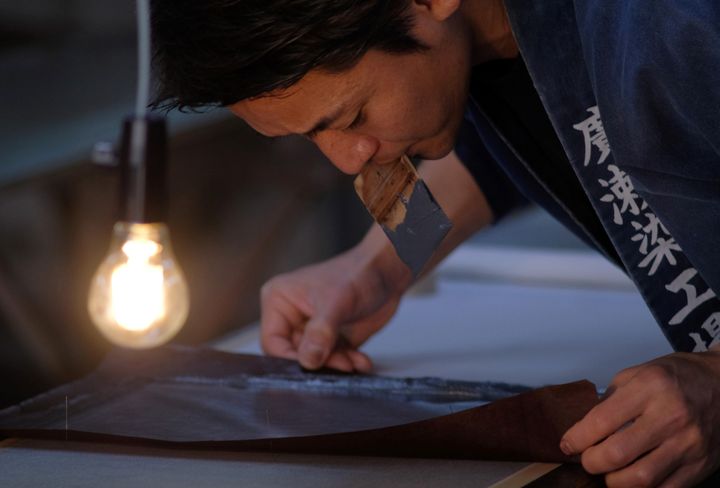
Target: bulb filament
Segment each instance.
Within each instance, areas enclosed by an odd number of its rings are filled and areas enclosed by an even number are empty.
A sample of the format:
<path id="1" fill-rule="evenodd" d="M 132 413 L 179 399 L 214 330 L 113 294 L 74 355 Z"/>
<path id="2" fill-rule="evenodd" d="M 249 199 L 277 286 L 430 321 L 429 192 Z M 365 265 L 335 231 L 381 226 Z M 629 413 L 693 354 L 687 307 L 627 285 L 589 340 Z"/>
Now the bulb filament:
<path id="1" fill-rule="evenodd" d="M 158 321 L 164 318 L 166 314 L 165 298 L 163 282 L 163 268 L 161 264 L 152 264 L 151 259 L 158 255 L 162 249 L 162 245 L 147 239 L 131 239 L 123 244 L 122 251 L 127 258 L 126 262 L 117 266 L 113 271 L 111 277 L 111 312 L 119 326 L 129 331 L 145 331 Z"/>

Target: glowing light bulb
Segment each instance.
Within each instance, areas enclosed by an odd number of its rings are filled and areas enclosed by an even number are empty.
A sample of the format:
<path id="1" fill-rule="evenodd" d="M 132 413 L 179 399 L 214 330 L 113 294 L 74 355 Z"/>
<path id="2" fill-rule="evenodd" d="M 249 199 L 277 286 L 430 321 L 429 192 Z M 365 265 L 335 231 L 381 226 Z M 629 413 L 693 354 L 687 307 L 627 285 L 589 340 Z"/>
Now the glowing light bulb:
<path id="1" fill-rule="evenodd" d="M 120 222 L 115 224 L 110 251 L 99 267 L 92 281 L 88 302 L 88 309 L 91 317 L 98 328 L 112 343 L 133 348 L 150 348 L 171 340 L 183 326 L 189 312 L 189 293 L 183 274 L 173 255 L 167 227 L 163 224 L 145 224 Z"/>

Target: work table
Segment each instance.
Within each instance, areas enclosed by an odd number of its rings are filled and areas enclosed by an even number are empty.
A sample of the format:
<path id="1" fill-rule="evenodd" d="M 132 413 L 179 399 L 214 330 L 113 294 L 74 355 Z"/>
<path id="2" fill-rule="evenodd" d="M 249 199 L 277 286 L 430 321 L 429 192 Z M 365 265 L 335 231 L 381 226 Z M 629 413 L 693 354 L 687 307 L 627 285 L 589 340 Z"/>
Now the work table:
<path id="1" fill-rule="evenodd" d="M 536 276 L 534 282 L 520 282 L 512 277 L 490 277 L 482 251 L 470 251 L 441 268 L 434 278 L 405 299 L 392 323 L 363 348 L 374 359 L 378 374 L 405 377 L 433 376 L 472 381 L 500 381 L 538 386 L 587 378 L 603 389 L 616 371 L 671 351 L 642 301 L 611 265 L 592 255 L 561 254 L 543 284 L 543 263 L 548 261 L 547 253 L 507 254 L 508 264 L 523 263 L 527 276 Z M 175 450 L 119 445 L 105 445 L 10 439 L 0 446 L 0 482 L 13 486 L 143 486 L 151 484 L 156 488 L 190 486 L 286 486 L 290 487 L 355 486 L 502 486 L 521 486 L 553 469 L 555 465 L 472 461 L 353 457 L 289 454 Z M 217 343 L 219 349 L 249 353 L 260 353 L 257 326 L 226 337 Z M 566 276 L 556 276 L 565 256 L 565 264 L 583 262 L 585 270 L 608 279 L 588 283 L 574 266 L 567 266 Z M 496 267 L 500 258 L 495 255 L 492 260 Z"/>

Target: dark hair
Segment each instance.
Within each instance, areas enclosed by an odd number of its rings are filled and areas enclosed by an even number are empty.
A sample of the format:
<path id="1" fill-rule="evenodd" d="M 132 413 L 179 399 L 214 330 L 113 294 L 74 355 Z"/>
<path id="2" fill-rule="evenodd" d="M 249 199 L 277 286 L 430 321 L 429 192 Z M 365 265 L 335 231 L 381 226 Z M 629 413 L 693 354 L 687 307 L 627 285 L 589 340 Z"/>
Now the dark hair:
<path id="1" fill-rule="evenodd" d="M 314 68 L 337 72 L 352 68 L 370 48 L 401 54 L 421 51 L 425 47 L 411 36 L 412 19 L 408 11 L 411 0 L 152 0 L 152 16 L 154 57 L 160 89 L 153 105 L 167 110 L 231 105 L 241 100 L 260 97 L 291 86 Z"/>

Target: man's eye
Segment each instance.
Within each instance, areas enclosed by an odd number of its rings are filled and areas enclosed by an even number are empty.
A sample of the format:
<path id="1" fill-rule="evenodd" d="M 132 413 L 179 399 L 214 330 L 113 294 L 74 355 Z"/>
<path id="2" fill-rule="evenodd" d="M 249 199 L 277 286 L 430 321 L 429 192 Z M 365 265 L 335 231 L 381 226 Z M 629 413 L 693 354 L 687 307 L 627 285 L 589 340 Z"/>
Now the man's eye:
<path id="1" fill-rule="evenodd" d="M 354 129 L 360 126 L 364 121 L 364 115 L 363 111 L 359 111 L 357 115 L 350 125 L 348 126 L 348 130 Z"/>

